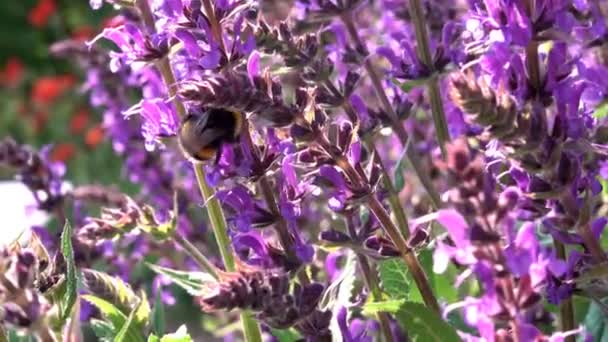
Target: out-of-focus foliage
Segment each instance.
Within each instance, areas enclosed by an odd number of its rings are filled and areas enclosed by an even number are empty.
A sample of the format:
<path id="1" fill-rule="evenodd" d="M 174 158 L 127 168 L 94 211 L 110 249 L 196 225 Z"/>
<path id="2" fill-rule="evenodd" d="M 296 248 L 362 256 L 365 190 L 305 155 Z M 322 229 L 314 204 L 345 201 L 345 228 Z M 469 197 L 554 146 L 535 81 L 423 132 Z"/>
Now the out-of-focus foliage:
<path id="1" fill-rule="evenodd" d="M 0 137 L 11 136 L 17 140 L 39 147 L 52 142 L 51 159 L 67 162 L 68 179 L 76 184 L 91 183 L 109 184 L 118 182 L 123 187 L 129 184 L 121 184 L 120 162 L 115 156 L 100 124 L 101 116 L 90 108 L 86 98 L 82 96 L 81 81 L 81 71 L 68 61 L 52 57 L 48 51 L 52 43 L 71 37 L 86 41 L 99 32 L 105 23 L 106 11 L 91 11 L 89 4 L 85 1 L 47 0 L 0 1 L 0 98 Z M 0 179 L 10 176 L 0 168 Z"/>

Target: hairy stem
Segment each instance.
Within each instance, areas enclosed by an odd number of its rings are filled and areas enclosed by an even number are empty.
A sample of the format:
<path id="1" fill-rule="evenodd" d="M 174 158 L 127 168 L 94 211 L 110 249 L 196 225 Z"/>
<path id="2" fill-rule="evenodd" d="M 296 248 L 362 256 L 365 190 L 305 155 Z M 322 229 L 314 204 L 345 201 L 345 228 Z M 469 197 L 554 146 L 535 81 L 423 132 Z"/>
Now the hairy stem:
<path id="1" fill-rule="evenodd" d="M 215 278 L 218 279 L 218 276 L 216 268 L 194 245 L 179 234 L 176 233 L 173 237 L 174 241 L 184 249 L 190 257 L 192 257 L 197 263 L 200 267 Z"/>
<path id="2" fill-rule="evenodd" d="M 200 192 L 207 205 L 208 214 L 226 271 L 236 272 L 236 265 L 234 256 L 227 231 L 227 226 L 224 214 L 218 199 L 214 195 L 214 190 L 210 188 L 206 181 L 204 171 L 202 165 L 198 164 L 193 164 Z M 176 95 L 176 80 L 167 56 L 156 62 L 157 66 L 170 95 L 173 97 L 173 102 L 180 117 L 185 117 L 185 108 Z M 240 317 L 243 328 L 245 340 L 249 342 L 262 342 L 260 327 L 249 312 L 241 312 Z M 137 0 L 136 4 L 141 14 L 147 29 L 152 32 L 155 30 L 154 18 L 149 5 L 148 0 Z M 215 20 L 216 30 L 219 38 L 218 42 L 223 45 L 221 37 L 221 28 Z M 206 14 L 211 18 L 215 19 L 215 14 L 212 7 Z M 207 0 L 204 6 L 211 6 L 211 3 Z"/>
<path id="3" fill-rule="evenodd" d="M 409 0 L 409 10 L 415 29 L 418 56 L 432 74 L 434 74 L 435 70 L 432 53 L 430 48 L 429 37 L 422 8 L 421 0 Z M 440 147 L 444 157 L 446 157 L 445 143 L 450 141 L 449 133 L 439 86 L 439 81 L 437 77 L 433 76 L 428 82 L 427 88 L 431 106 L 431 110 L 433 118 L 438 141 Z"/>
<path id="4" fill-rule="evenodd" d="M 227 233 L 227 226 L 224 214 L 218 199 L 215 196 L 214 190 L 210 188 L 206 181 L 203 169 L 200 165 L 194 165 L 195 172 L 200 191 L 207 206 L 208 214 L 211 224 L 226 270 L 230 272 L 236 271 L 236 265 L 234 256 L 229 237 Z M 262 342 L 260 327 L 250 313 L 241 311 L 240 316 L 246 341 L 251 342 Z"/>
<path id="5" fill-rule="evenodd" d="M 401 253 L 410 273 L 411 273 L 425 303 L 431 309 L 440 314 L 440 307 L 431 287 L 425 272 L 422 268 L 417 257 L 413 251 L 408 247 L 407 242 L 399 229 L 395 226 L 390 217 L 374 193 L 370 193 L 367 197 L 367 203 L 371 211 L 377 219 L 384 230 Z M 346 157 L 334 154 L 335 161 L 335 165 L 341 169 L 355 186 L 362 187 L 367 182 L 362 175 L 358 173 Z M 318 144 L 329 153 L 333 150 L 327 138 L 320 129 L 317 127 L 313 128 L 316 138 Z"/>
<path id="6" fill-rule="evenodd" d="M 383 109 L 389 116 L 393 130 L 406 150 L 406 155 L 422 185 L 428 194 L 435 208 L 441 208 L 441 198 L 427 172 L 423 166 L 419 156 L 412 143 L 410 143 L 410 139 L 393 107 L 390 102 L 382 85 L 381 79 L 370 59 L 366 58 L 364 64 L 366 71 L 369 76 L 376 95 L 381 103 Z M 357 47 L 363 51 L 367 51 L 366 47 L 361 40 L 350 15 L 345 15 L 341 17 L 351 38 Z M 352 107 L 349 100 L 346 101 L 347 106 Z"/>
<path id="7" fill-rule="evenodd" d="M 407 243 L 400 231 L 393 223 L 388 214 L 376 197 L 371 195 L 367 202 L 371 210 L 380 223 L 384 230 L 389 236 L 397 248 L 402 253 L 402 257 L 406 264 L 421 294 L 426 306 L 440 314 L 440 307 L 431 287 L 429 281 L 425 272 L 421 266 L 417 257 L 413 251 L 407 245 Z"/>
<path id="8" fill-rule="evenodd" d="M 572 299 L 568 298 L 561 301 L 560 306 L 559 326 L 562 332 L 568 331 L 572 330 L 576 328 L 574 316 L 574 309 Z M 565 260 L 567 259 L 567 255 L 565 247 L 562 243 L 554 239 L 554 244 L 557 256 L 560 259 Z M 575 337 L 573 336 L 566 337 L 566 342 L 575 342 Z"/>
<path id="9" fill-rule="evenodd" d="M 401 233 L 406 239 L 410 235 L 408 220 L 404 210 L 401 204 L 398 194 L 384 165 L 384 164 L 380 158 L 377 159 L 381 168 L 382 174 L 382 180 L 384 188 L 388 191 L 388 197 L 391 210 L 394 215 Z M 373 143 L 370 138 L 365 140 L 367 148 L 371 150 L 377 155 L 378 153 Z"/>
<path id="10" fill-rule="evenodd" d="M 370 265 L 365 255 L 356 252 L 358 263 L 364 278 L 365 285 L 369 290 L 374 301 L 380 301 L 382 297 L 382 292 L 380 286 L 379 287 L 380 282 L 377 275 Z M 385 312 L 378 312 L 376 316 L 380 324 L 380 330 L 386 342 L 393 342 L 393 337 L 390 328 L 390 315 Z M 356 230 L 352 221 L 352 217 L 348 217 L 347 220 L 348 230 L 351 237 L 356 237 Z"/>

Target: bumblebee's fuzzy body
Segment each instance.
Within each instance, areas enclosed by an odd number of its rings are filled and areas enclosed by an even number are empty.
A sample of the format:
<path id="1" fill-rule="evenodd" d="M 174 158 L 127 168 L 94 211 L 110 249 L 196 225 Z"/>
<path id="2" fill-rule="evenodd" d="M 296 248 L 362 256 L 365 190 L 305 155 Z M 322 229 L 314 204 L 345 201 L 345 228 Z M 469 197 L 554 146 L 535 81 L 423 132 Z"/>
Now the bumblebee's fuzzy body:
<path id="1" fill-rule="evenodd" d="M 194 112 L 188 113 L 182 121 L 178 136 L 179 145 L 187 158 L 195 162 L 205 162 L 214 159 L 219 159 L 221 146 L 226 143 L 232 143 L 238 140 L 241 131 L 243 120 L 241 113 L 217 108 L 209 108 L 201 112 Z"/>

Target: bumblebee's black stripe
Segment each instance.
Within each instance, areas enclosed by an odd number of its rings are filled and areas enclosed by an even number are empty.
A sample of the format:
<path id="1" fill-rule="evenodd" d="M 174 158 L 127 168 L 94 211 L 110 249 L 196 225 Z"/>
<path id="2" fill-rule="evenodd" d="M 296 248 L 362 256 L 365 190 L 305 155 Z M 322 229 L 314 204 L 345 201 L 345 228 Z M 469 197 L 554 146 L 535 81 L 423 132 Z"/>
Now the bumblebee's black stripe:
<path id="1" fill-rule="evenodd" d="M 203 112 L 187 114 L 182 127 L 181 138 L 190 137 L 181 143 L 191 157 L 199 161 L 207 161 L 219 157 L 219 151 L 223 143 L 232 143 L 238 140 L 242 126 L 242 117 L 241 113 L 217 108 L 210 108 Z"/>

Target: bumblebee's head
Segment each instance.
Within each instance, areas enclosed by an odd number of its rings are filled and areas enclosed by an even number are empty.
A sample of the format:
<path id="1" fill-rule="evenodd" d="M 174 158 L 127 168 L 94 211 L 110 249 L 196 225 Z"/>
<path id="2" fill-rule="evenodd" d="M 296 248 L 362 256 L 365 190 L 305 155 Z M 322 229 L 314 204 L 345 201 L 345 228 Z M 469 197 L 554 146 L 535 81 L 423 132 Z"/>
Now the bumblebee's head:
<path id="1" fill-rule="evenodd" d="M 183 152 L 187 158 L 195 162 L 202 162 L 218 158 L 222 144 L 235 142 L 239 137 L 242 125 L 242 118 L 241 113 L 217 108 L 206 108 L 205 110 L 197 112 L 189 112 L 183 119 L 179 130 L 178 137 L 179 144 Z"/>

